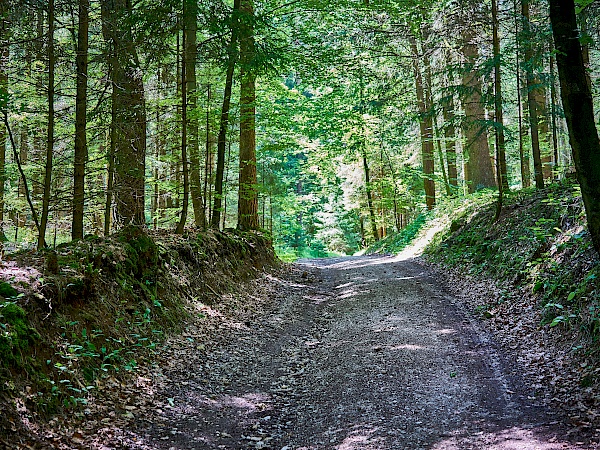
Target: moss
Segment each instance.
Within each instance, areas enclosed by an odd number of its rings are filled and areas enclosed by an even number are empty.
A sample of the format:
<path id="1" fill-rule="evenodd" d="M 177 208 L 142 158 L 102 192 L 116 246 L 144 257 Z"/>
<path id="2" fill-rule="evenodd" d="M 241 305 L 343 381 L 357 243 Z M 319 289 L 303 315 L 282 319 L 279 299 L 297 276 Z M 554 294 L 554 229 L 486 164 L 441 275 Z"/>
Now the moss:
<path id="1" fill-rule="evenodd" d="M 17 297 L 18 293 L 9 283 L 5 282 L 1 282 L 0 285 L 0 296 L 1 296 L 7 299 Z"/>
<path id="2" fill-rule="evenodd" d="M 21 354 L 37 341 L 40 337 L 38 333 L 30 326 L 27 320 L 25 311 L 13 302 L 0 303 L 0 358 L 1 364 L 5 367 L 12 366 L 18 367 L 25 363 Z"/>

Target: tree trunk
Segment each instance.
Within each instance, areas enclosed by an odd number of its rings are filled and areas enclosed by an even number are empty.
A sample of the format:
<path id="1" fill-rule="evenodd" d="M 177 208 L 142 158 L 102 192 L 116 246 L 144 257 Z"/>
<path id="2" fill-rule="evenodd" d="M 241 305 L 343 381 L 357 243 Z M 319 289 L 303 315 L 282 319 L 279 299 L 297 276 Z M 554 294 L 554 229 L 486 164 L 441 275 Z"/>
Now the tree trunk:
<path id="1" fill-rule="evenodd" d="M 210 207 L 209 181 L 211 180 L 212 174 L 212 142 L 210 130 L 210 116 L 211 94 L 211 85 L 207 84 L 207 89 L 206 116 L 205 121 L 205 145 L 204 174 L 203 199 L 204 205 L 203 203 L 204 226 L 206 226 L 206 214 L 207 210 L 206 206 Z M 210 216 L 209 221 L 210 223 Z"/>
<path id="2" fill-rule="evenodd" d="M 508 191 L 508 183 L 506 161 L 503 110 L 502 88 L 501 81 L 501 62 L 498 12 L 498 4 L 497 0 L 492 0 L 491 4 L 492 8 L 493 42 L 494 68 L 494 100 L 496 163 L 496 170 L 498 189 L 498 198 L 495 219 L 498 220 L 502 211 L 504 191 Z"/>
<path id="3" fill-rule="evenodd" d="M 464 150 L 465 158 L 465 179 L 468 184 L 468 190 L 472 193 L 479 189 L 489 187 L 495 187 L 496 183 L 490 157 L 490 153 L 485 124 L 485 113 L 483 103 L 481 78 L 475 67 L 478 56 L 478 49 L 474 39 L 474 34 L 471 29 L 465 28 L 462 33 L 463 45 L 462 50 L 465 60 L 465 64 L 463 69 L 462 82 L 466 92 L 462 100 L 465 117 L 465 146 Z"/>
<path id="4" fill-rule="evenodd" d="M 523 142 L 526 131 L 523 125 L 523 110 L 521 78 L 521 71 L 519 66 L 520 62 L 520 55 L 519 22 L 517 12 L 517 0 L 514 0 L 513 6 L 515 19 L 515 43 L 516 65 L 516 77 L 517 93 L 518 115 L 519 137 L 518 145 L 522 188 L 526 188 L 530 186 L 530 177 L 531 179 L 529 156 L 528 152 L 525 152 Z"/>
<path id="5" fill-rule="evenodd" d="M 253 0 L 240 0 L 240 13 L 244 16 L 240 22 L 240 61 L 241 65 L 240 108 L 239 177 L 238 210 L 238 230 L 249 230 L 258 229 L 258 207 L 256 159 L 255 120 L 255 84 L 256 78 L 254 66 L 255 46 L 253 27 L 254 13 Z"/>
<path id="6" fill-rule="evenodd" d="M 558 140 L 557 119 L 556 121 L 557 113 L 556 108 L 557 100 L 555 67 L 554 47 L 552 43 L 550 50 L 550 66 L 551 100 L 551 112 L 552 134 L 552 144 L 555 169 L 555 179 L 558 179 L 559 158 L 558 147 Z"/>
<path id="7" fill-rule="evenodd" d="M 116 110 L 117 102 L 116 98 L 117 94 L 117 90 L 113 88 L 111 94 L 111 113 L 110 138 L 109 148 L 107 156 L 107 179 L 105 205 L 104 218 L 104 236 L 106 237 L 110 234 L 113 204 L 114 178 L 115 153 L 116 149 L 116 132 L 117 122 Z"/>
<path id="8" fill-rule="evenodd" d="M 456 196 L 458 192 L 458 176 L 457 165 L 456 142 L 456 131 L 454 122 L 455 118 L 454 103 L 454 96 L 453 91 L 450 91 L 449 95 L 443 99 L 442 105 L 442 109 L 444 124 L 444 132 L 445 148 L 447 165 L 448 181 L 450 188 L 450 196 Z M 454 84 L 454 80 L 451 72 L 448 77 L 448 86 L 452 89 Z"/>
<path id="9" fill-rule="evenodd" d="M 378 231 L 373 200 L 372 190 L 370 176 L 370 169 L 368 163 L 366 148 L 366 142 L 363 141 L 361 144 L 361 155 L 362 159 L 365 178 L 365 186 L 370 220 L 374 239 L 378 241 L 380 237 Z"/>
<path id="10" fill-rule="evenodd" d="M 78 27 L 76 65 L 76 100 L 75 125 L 74 170 L 74 183 L 72 233 L 72 240 L 83 239 L 84 233 L 84 209 L 85 187 L 85 169 L 87 157 L 87 140 L 86 133 L 87 121 L 86 117 L 87 103 L 88 46 L 89 12 L 89 0 L 79 0 Z"/>
<path id="11" fill-rule="evenodd" d="M 411 48 L 413 55 L 413 70 L 414 74 L 418 108 L 420 116 L 419 122 L 421 141 L 424 185 L 427 209 L 432 210 L 435 204 L 434 160 L 433 126 L 432 119 L 427 103 L 423 79 L 418 61 L 420 56 L 415 38 L 411 36 L 410 41 Z"/>
<path id="12" fill-rule="evenodd" d="M 183 22 L 184 26 L 184 50 L 185 78 L 187 94 L 187 109 L 192 113 L 187 115 L 187 136 L 188 142 L 187 146 L 190 159 L 189 175 L 190 183 L 190 190 L 194 214 L 195 225 L 200 228 L 205 228 L 206 220 L 204 204 L 205 200 L 202 195 L 200 176 L 199 129 L 198 115 L 196 111 L 198 100 L 198 95 L 196 69 L 197 55 L 197 23 L 198 5 L 196 0 L 183 0 L 184 6 Z"/>
<path id="13" fill-rule="evenodd" d="M 595 124 L 592 95 L 586 77 L 586 72 L 579 41 L 574 0 L 550 0 L 550 15 L 555 45 L 557 52 L 557 64 L 561 89 L 561 94 L 577 176 L 580 185 L 588 223 L 588 227 L 595 250 L 600 253 L 600 141 Z"/>
<path id="14" fill-rule="evenodd" d="M 181 154 L 182 164 L 183 186 L 183 193 L 182 210 L 180 215 L 180 219 L 175 230 L 176 234 L 183 234 L 187 218 L 189 203 L 189 190 L 190 186 L 189 179 L 189 168 L 187 152 L 187 133 L 188 127 L 187 112 L 188 108 L 187 97 L 187 87 L 188 85 L 186 76 L 188 64 L 186 59 L 187 55 L 186 43 L 187 33 L 185 26 L 186 22 L 184 18 L 183 41 L 181 73 L 181 119 L 182 123 L 181 130 Z M 183 1 L 183 16 L 186 17 L 186 7 L 187 0 Z"/>
<path id="15" fill-rule="evenodd" d="M 43 186 L 42 209 L 37 247 L 38 251 L 47 246 L 46 245 L 45 235 L 49 217 L 49 211 L 51 188 L 54 146 L 54 126 L 55 118 L 54 97 L 55 91 L 54 87 L 55 79 L 55 50 L 54 43 L 55 13 L 54 0 L 50 0 L 48 4 L 48 46 L 47 50 L 48 70 L 48 89 L 47 93 L 48 107 L 47 135 L 46 148 L 45 168 Z"/>
<path id="16" fill-rule="evenodd" d="M 221 210 L 223 206 L 223 185 L 225 162 L 225 158 L 227 131 L 229 122 L 229 117 L 234 70 L 237 57 L 236 53 L 237 39 L 238 41 L 237 15 L 239 10 L 240 0 L 235 0 L 232 13 L 231 24 L 231 33 L 230 42 L 228 50 L 228 61 L 221 113 L 217 147 L 217 160 L 215 178 L 215 187 L 213 205 L 213 211 L 211 221 L 211 226 L 218 230 L 221 218 Z"/>
<path id="17" fill-rule="evenodd" d="M 503 191 L 508 191 L 509 187 L 507 170 L 505 144 L 503 110 L 502 88 L 501 81 L 501 62 L 499 29 L 498 8 L 498 4 L 497 0 L 492 0 L 493 43 L 494 65 L 494 88 L 495 126 L 497 169 L 497 178 L 499 181 L 499 205 L 501 205 Z"/>
<path id="18" fill-rule="evenodd" d="M 0 90 L 1 98 L 8 93 L 8 73 L 9 51 L 9 35 L 10 25 L 7 18 L 8 10 L 6 2 L 0 3 Z M 0 123 L 0 241 L 6 241 L 4 226 L 5 184 L 7 179 L 6 172 L 6 152 L 7 128 L 2 120 Z M 5 109 L 1 99 L 0 101 L 1 109 Z"/>
<path id="19" fill-rule="evenodd" d="M 532 149 L 534 164 L 534 177 L 537 189 L 542 189 L 544 186 L 544 181 L 540 145 L 538 112 L 539 108 L 536 95 L 536 80 L 532 66 L 534 59 L 534 54 L 531 42 L 532 37 L 529 10 L 529 0 L 521 0 L 521 10 L 523 18 L 523 32 L 526 41 L 525 48 L 525 62 L 526 74 L 528 107 Z"/>
<path id="20" fill-rule="evenodd" d="M 105 41 L 112 47 L 110 62 L 113 90 L 118 90 L 118 95 L 114 96 L 115 106 L 115 164 L 114 183 L 115 221 L 122 226 L 129 224 L 145 225 L 145 164 L 146 142 L 146 113 L 144 89 L 141 70 L 128 18 L 131 14 L 131 6 L 129 0 L 101 0 L 102 16 L 102 28 Z"/>

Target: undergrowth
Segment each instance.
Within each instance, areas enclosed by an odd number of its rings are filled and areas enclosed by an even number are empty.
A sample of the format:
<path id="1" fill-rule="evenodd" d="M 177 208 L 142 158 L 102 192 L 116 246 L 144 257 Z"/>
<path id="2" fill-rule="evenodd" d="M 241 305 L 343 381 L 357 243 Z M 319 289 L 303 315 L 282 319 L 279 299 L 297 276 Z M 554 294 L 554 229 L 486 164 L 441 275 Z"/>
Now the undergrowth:
<path id="1" fill-rule="evenodd" d="M 136 370 L 141 361 L 150 357 L 167 335 L 180 330 L 193 310 L 193 302 L 214 302 L 218 292 L 232 291 L 235 280 L 255 275 L 257 270 L 274 262 L 273 250 L 269 240 L 257 233 L 221 232 L 191 233 L 181 236 L 164 233 L 151 233 L 139 227 L 127 227 L 113 237 L 105 239 L 94 236 L 42 252 L 22 252 L 8 257 L 0 273 L 0 342 L 0 395 L 19 398 L 30 411 L 41 414 L 56 413 L 60 408 L 77 409 L 92 397 L 100 380 Z"/>
<path id="2" fill-rule="evenodd" d="M 412 242 L 430 218 L 432 214 L 428 213 L 421 213 L 411 222 L 404 228 L 400 232 L 389 235 L 378 241 L 370 245 L 364 252 L 366 255 L 382 253 L 397 253 L 401 251 Z"/>
<path id="3" fill-rule="evenodd" d="M 426 254 L 430 260 L 451 267 L 457 268 L 463 273 L 495 280 L 503 293 L 499 298 L 491 299 L 489 305 L 482 305 L 481 310 L 484 314 L 506 301 L 518 305 L 524 295 L 532 297 L 540 310 L 540 327 L 546 327 L 557 333 L 574 336 L 573 350 L 581 352 L 598 365 L 600 361 L 600 283 L 600 264 L 585 226 L 585 216 L 578 186 L 569 180 L 553 184 L 542 190 L 529 189 L 507 194 L 500 218 L 495 222 L 496 196 L 488 196 L 486 201 L 457 210 L 443 209 L 437 213 L 449 217 L 447 227 L 427 249 Z M 586 385 L 597 382 L 597 374 L 591 366 L 582 371 L 581 384 Z"/>
<path id="4" fill-rule="evenodd" d="M 445 224 L 426 249 L 425 257 L 431 261 L 477 278 L 495 280 L 501 293 L 497 298 L 492 298 L 477 311 L 488 318 L 494 309 L 505 302 L 524 303 L 523 296 L 532 297 L 540 312 L 540 326 L 560 335 L 569 335 L 573 340 L 573 350 L 595 362 L 581 371 L 581 383 L 584 387 L 600 381 L 594 367 L 600 367 L 600 265 L 586 228 L 585 216 L 578 185 L 566 180 L 551 185 L 542 190 L 528 189 L 507 193 L 499 220 L 495 220 L 497 193 L 493 191 L 483 191 L 464 197 L 443 200 L 428 218 L 427 222 L 435 220 Z M 381 253 L 398 252 L 402 247 L 395 242 L 405 243 L 415 235 L 407 230 L 381 241 L 372 250 Z M 426 228 L 431 224 L 425 223 L 419 226 Z"/>

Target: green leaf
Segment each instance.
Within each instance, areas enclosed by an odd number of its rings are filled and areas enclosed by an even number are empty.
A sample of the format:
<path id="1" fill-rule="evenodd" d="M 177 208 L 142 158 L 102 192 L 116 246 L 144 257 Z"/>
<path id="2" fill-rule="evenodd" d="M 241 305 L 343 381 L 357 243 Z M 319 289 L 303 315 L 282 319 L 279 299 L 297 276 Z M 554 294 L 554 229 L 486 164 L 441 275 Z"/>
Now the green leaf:
<path id="1" fill-rule="evenodd" d="M 571 294 L 570 292 L 567 298 L 568 303 L 569 302 L 574 299 L 574 298 L 576 294 L 575 292 L 571 292 Z"/>
<path id="2" fill-rule="evenodd" d="M 566 321 L 565 317 L 561 315 L 554 318 L 554 320 L 550 323 L 550 327 L 554 327 Z"/>

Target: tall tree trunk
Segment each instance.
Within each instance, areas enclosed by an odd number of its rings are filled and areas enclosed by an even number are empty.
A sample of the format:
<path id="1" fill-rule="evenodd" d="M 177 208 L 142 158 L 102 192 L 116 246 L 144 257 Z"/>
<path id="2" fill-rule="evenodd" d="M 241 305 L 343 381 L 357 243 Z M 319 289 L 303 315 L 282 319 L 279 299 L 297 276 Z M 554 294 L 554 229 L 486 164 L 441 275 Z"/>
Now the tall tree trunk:
<path id="1" fill-rule="evenodd" d="M 595 250 L 600 253 L 600 141 L 595 124 L 592 95 L 586 77 L 586 73 L 578 34 L 574 0 L 550 0 L 550 15 L 555 45 L 557 52 L 557 64 L 561 88 L 561 94 L 577 176 L 580 185 L 588 223 L 588 227 Z"/>
<path id="2" fill-rule="evenodd" d="M 448 84 L 451 90 L 447 96 L 442 100 L 442 109 L 444 124 L 443 128 L 444 132 L 445 148 L 447 165 L 448 181 L 450 188 L 450 196 L 456 196 L 458 192 L 458 176 L 457 165 L 456 142 L 456 131 L 454 122 L 455 118 L 454 93 L 452 90 L 454 86 L 454 80 L 451 71 L 448 76 Z"/>
<path id="3" fill-rule="evenodd" d="M 255 44 L 253 28 L 254 13 L 253 0 L 240 0 L 240 12 L 243 16 L 240 22 L 240 61 L 241 65 L 240 108 L 239 177 L 238 210 L 238 230 L 249 230 L 258 229 L 258 206 L 256 160 L 255 119 L 255 85 L 256 77 L 253 65 L 255 56 Z"/>
<path id="4" fill-rule="evenodd" d="M 228 48 L 228 61 L 221 113 L 217 146 L 217 158 L 215 178 L 215 186 L 211 224 L 212 227 L 218 229 L 221 218 L 221 211 L 223 203 L 223 185 L 225 162 L 226 141 L 229 122 L 230 105 L 234 71 L 237 58 L 236 48 L 237 48 L 238 33 L 237 16 L 239 12 L 240 0 L 235 0 L 233 7 L 231 19 L 231 33 L 230 42 Z"/>
<path id="5" fill-rule="evenodd" d="M 8 73 L 9 51 L 9 35 L 10 25 L 8 19 L 8 6 L 5 1 L 0 4 L 0 93 L 3 98 L 8 92 Z M 5 184 L 7 179 L 6 174 L 6 151 L 7 129 L 3 121 L 0 124 L 0 241 L 6 241 L 4 226 Z M 1 110 L 5 107 L 0 100 Z"/>
<path id="6" fill-rule="evenodd" d="M 501 76 L 501 62 L 499 29 L 498 8 L 498 0 L 492 0 L 493 43 L 494 65 L 494 88 L 495 126 L 497 169 L 497 177 L 499 181 L 499 203 L 501 206 L 502 193 L 509 190 L 506 158 L 503 114 L 503 106 Z"/>
<path id="7" fill-rule="evenodd" d="M 417 98 L 417 103 L 420 116 L 419 120 L 422 154 L 422 160 L 425 192 L 427 209 L 432 210 L 435 204 L 434 160 L 434 153 L 433 130 L 432 118 L 428 107 L 423 79 L 420 67 L 418 61 L 420 57 L 417 45 L 415 38 L 411 35 L 410 40 L 413 64 L 413 68 Z"/>
<path id="8" fill-rule="evenodd" d="M 48 88 L 47 92 L 48 108 L 47 135 L 46 149 L 45 168 L 43 187 L 42 209 L 37 247 L 39 251 L 46 246 L 45 235 L 49 217 L 49 211 L 51 188 L 54 146 L 54 130 L 55 114 L 54 99 L 55 89 L 54 85 L 55 81 L 55 53 L 54 40 L 55 18 L 55 9 L 54 0 L 50 0 L 48 4 L 48 32 L 47 36 L 48 40 L 47 56 L 48 64 Z"/>
<path id="9" fill-rule="evenodd" d="M 501 81 L 501 62 L 498 12 L 498 4 L 497 0 L 492 0 L 491 4 L 492 8 L 493 40 L 494 70 L 494 91 L 495 131 L 496 163 L 496 169 L 498 189 L 498 198 L 496 212 L 496 220 L 500 217 L 503 201 L 504 192 L 508 190 L 508 183 L 506 161 L 503 110 L 502 88 Z"/>
<path id="10" fill-rule="evenodd" d="M 525 61 L 527 89 L 527 95 L 532 151 L 534 163 L 534 177 L 537 189 L 542 189 L 544 186 L 544 181 L 540 145 L 538 112 L 539 108 L 536 95 L 536 78 L 533 71 L 534 55 L 533 48 L 531 44 L 532 37 L 529 10 L 529 0 L 521 0 L 521 10 L 523 18 L 523 33 L 526 41 L 525 48 Z"/>
<path id="11" fill-rule="evenodd" d="M 192 113 L 187 115 L 187 127 L 188 151 L 190 159 L 189 175 L 190 183 L 190 190 L 194 214 L 194 221 L 196 226 L 202 228 L 206 227 L 205 200 L 202 195 L 200 176 L 199 128 L 198 115 L 196 111 L 198 100 L 197 78 L 196 73 L 197 51 L 197 24 L 198 4 L 197 0 L 183 0 L 184 6 L 183 22 L 184 26 L 184 58 L 185 64 L 187 99 L 187 109 Z"/>
<path id="12" fill-rule="evenodd" d="M 370 175 L 370 169 L 368 164 L 368 160 L 366 148 L 366 142 L 362 141 L 360 145 L 361 145 L 361 155 L 363 164 L 363 168 L 365 177 L 365 186 L 367 199 L 367 203 L 372 230 L 373 236 L 376 242 L 380 237 L 378 231 L 373 200 L 372 189 Z"/>
<path id="13" fill-rule="evenodd" d="M 581 35 L 585 38 L 580 40 L 582 49 L 582 56 L 585 69 L 586 81 L 591 93 L 592 91 L 592 82 L 590 73 L 591 69 L 590 54 L 590 43 L 588 24 L 588 10 L 584 9 L 578 16 L 579 17 L 581 25 L 580 27 Z"/>
<path id="14" fill-rule="evenodd" d="M 187 33 L 185 27 L 185 21 L 184 19 L 183 40 L 182 62 L 181 71 L 181 119 L 182 123 L 181 130 L 181 154 L 183 182 L 183 193 L 182 210 L 180 215 L 180 219 L 175 230 L 176 234 L 183 234 L 187 218 L 189 203 L 189 190 L 190 186 L 189 179 L 189 168 L 187 152 L 187 136 L 188 126 L 187 113 L 188 109 L 187 96 L 187 87 L 188 85 L 186 76 L 188 67 L 186 59 L 187 54 L 186 43 Z M 186 17 L 186 7 L 187 0 L 183 1 L 183 16 Z"/>
<path id="15" fill-rule="evenodd" d="M 462 78 L 462 83 L 466 92 L 462 100 L 466 118 L 464 132 L 466 141 L 464 151 L 466 161 L 465 166 L 465 179 L 468 184 L 468 188 L 471 193 L 481 188 L 490 187 L 495 187 L 496 183 L 492 166 L 485 122 L 485 114 L 482 96 L 482 82 L 475 66 L 478 58 L 478 49 L 474 40 L 475 36 L 472 29 L 465 27 L 462 33 L 463 46 L 462 50 L 465 60 Z"/>
<path id="16" fill-rule="evenodd" d="M 551 180 L 552 176 L 553 158 L 549 142 L 550 132 L 549 121 L 549 117 L 547 105 L 547 91 L 539 76 L 536 76 L 534 80 L 535 89 L 534 94 L 536 100 L 538 125 L 538 130 L 539 134 L 542 169 L 543 178 L 546 180 Z"/>
<path id="17" fill-rule="evenodd" d="M 552 144 L 555 168 L 555 179 L 558 179 L 559 158 L 558 147 L 557 113 L 556 109 L 557 101 L 555 66 L 554 46 L 552 43 L 550 50 L 550 75 L 551 97 L 551 107 L 552 139 Z"/>
<path id="18" fill-rule="evenodd" d="M 78 5 L 79 9 L 78 18 L 79 23 L 78 27 L 76 65 L 76 96 L 75 129 L 74 168 L 74 185 L 72 231 L 72 240 L 82 239 L 84 235 L 84 209 L 85 187 L 85 171 L 87 156 L 87 140 L 86 133 L 87 121 L 86 117 L 87 103 L 88 46 L 89 12 L 89 0 L 79 0 Z"/>
<path id="19" fill-rule="evenodd" d="M 102 16 L 102 27 L 104 38 L 113 50 L 109 61 L 111 72 L 113 89 L 118 91 L 118 95 L 114 96 L 115 106 L 115 174 L 114 183 L 115 217 L 117 223 L 122 226 L 129 224 L 145 225 L 145 164 L 146 142 L 146 113 L 144 87 L 139 62 L 128 19 L 131 14 L 131 5 L 129 0 L 101 0 Z"/>
<path id="20" fill-rule="evenodd" d="M 110 141 L 107 156 L 107 179 L 105 205 L 104 216 L 104 236 L 107 237 L 110 233 L 112 219 L 114 182 L 114 172 L 117 131 L 117 117 L 116 113 L 117 101 L 117 90 L 113 87 L 111 94 L 111 122 L 109 132 L 109 139 Z"/>
<path id="21" fill-rule="evenodd" d="M 209 182 L 212 176 L 212 142 L 210 128 L 210 117 L 211 95 L 211 85 L 208 83 L 207 88 L 206 117 L 205 120 L 205 153 L 203 197 L 204 207 L 203 205 L 204 223 L 204 227 L 206 224 L 206 214 L 207 210 L 206 205 L 210 208 Z"/>
<path id="22" fill-rule="evenodd" d="M 523 113 L 522 90 L 520 63 L 520 55 L 519 22 L 517 12 L 517 0 L 514 0 L 513 6 L 515 21 L 515 44 L 516 66 L 516 77 L 517 93 L 518 115 L 519 137 L 518 143 L 521 179 L 522 188 L 528 188 L 531 184 L 530 180 L 531 176 L 530 169 L 529 154 L 525 151 L 523 142 L 526 131 L 523 125 Z"/>

